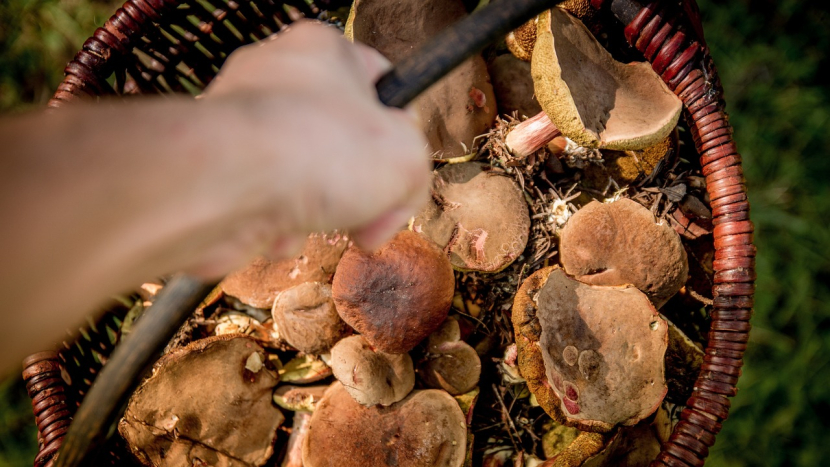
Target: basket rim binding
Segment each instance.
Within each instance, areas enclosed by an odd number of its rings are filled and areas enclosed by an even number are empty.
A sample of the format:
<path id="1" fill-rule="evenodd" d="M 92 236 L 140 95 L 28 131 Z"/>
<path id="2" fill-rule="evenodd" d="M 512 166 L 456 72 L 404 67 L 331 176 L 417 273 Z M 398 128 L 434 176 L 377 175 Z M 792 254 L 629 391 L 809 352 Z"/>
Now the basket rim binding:
<path id="1" fill-rule="evenodd" d="M 708 344 L 701 372 L 673 433 L 652 465 L 677 465 L 702 466 L 729 411 L 729 397 L 735 396 L 750 327 L 755 280 L 753 235 L 740 156 L 734 143 L 717 74 L 703 36 L 695 0 L 683 0 L 680 12 L 657 0 L 642 8 L 625 28 L 626 40 L 640 51 L 683 102 L 686 118 L 701 160 L 713 215 L 715 253 L 714 298 Z M 314 17 L 322 11 L 314 4 L 299 0 L 255 0 L 239 2 L 220 0 L 128 0 L 90 37 L 65 69 L 66 76 L 47 106 L 57 109 L 74 101 L 108 95 L 127 95 L 143 93 L 185 92 L 205 87 L 231 50 L 284 28 L 299 16 Z M 61 355 L 41 352 L 26 359 L 24 375 L 38 422 L 39 452 L 34 465 L 50 465 L 71 419 L 71 410 L 60 377 Z M 606 8 L 609 1 L 591 0 L 593 8 Z M 686 16 L 683 27 L 674 24 L 678 14 Z M 187 15 L 198 17 L 198 21 L 189 21 Z M 724 177 L 725 170 L 738 174 Z M 107 81 L 114 74 L 114 86 Z"/>

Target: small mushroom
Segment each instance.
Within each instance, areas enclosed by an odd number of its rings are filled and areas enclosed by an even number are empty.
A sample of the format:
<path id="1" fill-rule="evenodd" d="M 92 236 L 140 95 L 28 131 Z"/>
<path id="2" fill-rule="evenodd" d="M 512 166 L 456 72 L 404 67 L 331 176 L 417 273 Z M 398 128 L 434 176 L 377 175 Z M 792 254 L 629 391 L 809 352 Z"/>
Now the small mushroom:
<path id="1" fill-rule="evenodd" d="M 667 345 L 667 325 L 644 294 L 632 286 L 616 287 L 591 286 L 570 278 L 559 268 L 555 266 L 539 270 L 524 281 L 516 295 L 513 310 L 513 321 L 519 354 L 519 369 L 540 404 L 555 420 L 584 431 L 607 432 L 617 425 L 634 425 L 655 411 L 667 393 L 663 361 Z"/>
<path id="2" fill-rule="evenodd" d="M 448 252 L 452 266 L 461 271 L 499 272 L 514 261 L 525 249 L 529 235 L 530 223 L 528 208 L 521 189 L 511 178 L 487 165 L 472 162 L 447 165 L 436 171 L 433 182 L 432 200 L 413 220 L 412 229 L 423 234 Z"/>
<path id="3" fill-rule="evenodd" d="M 478 383 L 481 371 L 481 363 L 478 355 L 472 347 L 460 339 L 460 330 L 458 322 L 452 318 L 448 318 L 441 327 L 427 338 L 426 355 L 419 365 L 419 375 L 427 387 L 442 389 L 453 395 L 464 394 L 473 389 Z"/>
<path id="4" fill-rule="evenodd" d="M 434 158 L 444 160 L 462 157 L 470 153 L 476 137 L 487 132 L 494 122 L 497 112 L 495 97 L 485 62 L 479 54 L 464 62 L 418 97 L 412 104 L 419 114 L 423 130 Z M 467 15 L 462 0 L 397 0 L 393 2 L 382 0 L 356 0 L 353 5 L 346 27 L 346 37 L 366 44 L 376 49 L 393 63 L 399 62 L 448 26 Z"/>
<path id="5" fill-rule="evenodd" d="M 366 407 L 356 402 L 339 382 L 335 382 L 328 390 L 312 416 L 309 432 L 303 447 L 303 466 L 309 467 L 349 466 L 400 467 L 461 467 L 464 462 L 466 453 L 467 427 L 464 415 L 453 397 L 441 390 L 426 390 L 414 391 L 405 399 L 388 407 Z M 334 450 L 332 440 L 337 440 Z"/>
<path id="6" fill-rule="evenodd" d="M 307 282 L 282 291 L 275 299 L 272 314 L 275 326 L 281 338 L 291 346 L 303 352 L 316 355 L 327 352 L 339 340 L 350 332 L 350 328 L 341 320 L 338 314 L 332 297 L 331 286 L 320 282 Z"/>
<path id="7" fill-rule="evenodd" d="M 632 200 L 624 198 L 611 203 L 590 202 L 570 218 L 561 232 L 560 247 L 560 260 L 566 272 L 584 283 L 596 285 L 618 285 L 632 284 L 646 294 L 658 309 L 685 284 L 688 272 L 688 263 L 685 251 L 678 235 L 668 223 L 657 223 L 649 210 Z"/>
<path id="8" fill-rule="evenodd" d="M 331 349 L 331 365 L 334 376 L 343 384 L 347 392 L 359 403 L 366 406 L 379 405 L 388 406 L 403 399 L 414 387 L 415 377 L 412 360 L 407 353 L 393 354 L 373 350 L 369 344 L 362 336 L 357 335 L 344 338 Z"/>
<path id="9" fill-rule="evenodd" d="M 309 236 L 301 253 L 293 258 L 274 262 L 262 257 L 257 257 L 247 266 L 228 275 L 220 284 L 224 293 L 238 299 L 244 304 L 261 309 L 271 309 L 274 300 L 281 291 L 306 282 L 330 282 L 341 256 L 350 242 L 347 236 L 337 232 L 331 233 L 314 233 Z"/>
<path id="10" fill-rule="evenodd" d="M 362 335 L 375 349 L 389 353 L 404 353 L 409 351 L 441 325 L 448 313 L 454 294 L 454 276 L 451 265 L 442 251 L 428 240 L 413 232 L 402 231 L 374 253 L 365 252 L 356 247 L 349 248 L 344 254 L 333 283 L 332 291 L 337 310 L 343 320 Z"/>
<path id="11" fill-rule="evenodd" d="M 143 464 L 150 466 L 174 466 L 207 464 L 212 465 L 263 465 L 271 457 L 278 428 L 285 418 L 271 402 L 271 394 L 280 379 L 264 363 L 264 350 L 252 339 L 242 336 L 225 335 L 196 341 L 185 347 L 172 351 L 159 361 L 152 376 L 142 383 L 130 399 L 125 415 L 119 424 L 119 430 L 133 452 Z"/>
<path id="12" fill-rule="evenodd" d="M 615 61 L 581 22 L 560 8 L 553 8 L 536 19 L 536 35 L 532 53 L 531 68 L 537 97 L 544 111 L 558 130 L 582 147 L 622 150 L 640 149 L 656 144 L 667 136 L 676 125 L 683 104 L 669 89 L 648 63 L 640 62 L 625 64 Z"/>

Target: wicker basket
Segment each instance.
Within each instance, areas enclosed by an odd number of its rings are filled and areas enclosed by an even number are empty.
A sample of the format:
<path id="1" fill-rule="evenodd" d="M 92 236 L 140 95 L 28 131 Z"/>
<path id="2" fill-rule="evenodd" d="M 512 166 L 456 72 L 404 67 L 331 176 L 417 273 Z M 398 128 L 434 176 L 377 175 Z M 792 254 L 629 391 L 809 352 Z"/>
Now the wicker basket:
<path id="1" fill-rule="evenodd" d="M 658 1 L 632 11 L 631 3 L 622 16 L 633 18 L 624 30 L 626 40 L 652 63 L 653 68 L 684 103 L 686 120 L 700 158 L 713 215 L 715 256 L 714 265 L 713 308 L 706 352 L 700 375 L 669 441 L 652 465 L 702 466 L 729 411 L 729 397 L 734 396 L 750 328 L 755 280 L 753 234 L 741 164 L 724 107 L 719 80 L 704 41 L 697 8 L 693 0 L 679 2 Z M 238 47 L 266 37 L 301 17 L 318 17 L 328 8 L 348 6 L 328 0 L 315 4 L 300 0 L 129 0 L 85 42 L 82 49 L 65 69 L 66 76 L 48 106 L 57 108 L 80 99 L 138 94 L 197 93 L 210 82 L 228 55 Z M 117 305 L 101 316 L 75 343 L 64 343 L 59 351 L 35 353 L 24 362 L 24 375 L 39 429 L 39 452 L 34 466 L 50 465 L 78 406 L 120 337 L 120 327 L 128 309 Z M 136 463 L 114 436 L 99 463 L 111 465 L 128 465 Z M 591 0 L 593 8 L 609 8 L 610 1 Z"/>

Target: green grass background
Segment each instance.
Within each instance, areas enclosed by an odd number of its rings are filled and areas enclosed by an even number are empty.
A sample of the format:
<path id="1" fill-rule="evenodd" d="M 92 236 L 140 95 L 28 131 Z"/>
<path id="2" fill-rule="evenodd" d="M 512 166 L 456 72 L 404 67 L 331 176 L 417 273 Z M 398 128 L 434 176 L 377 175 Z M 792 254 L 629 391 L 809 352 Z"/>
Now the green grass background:
<path id="1" fill-rule="evenodd" d="M 737 141 L 744 158 L 758 249 L 758 288 L 751 340 L 738 396 L 732 400 L 732 413 L 713 449 L 707 466 L 816 466 L 830 462 L 830 421 L 818 414 L 830 412 L 830 199 L 830 78 L 821 70 L 830 69 L 830 21 L 825 3 L 788 0 L 699 0 L 708 42 L 720 72 Z M 13 113 L 44 105 L 62 76 L 62 68 L 84 41 L 115 10 L 115 2 L 88 0 L 0 0 L 0 113 Z M 36 449 L 33 421 L 24 387 L 14 374 L 0 382 L 0 466 L 30 466 Z"/>

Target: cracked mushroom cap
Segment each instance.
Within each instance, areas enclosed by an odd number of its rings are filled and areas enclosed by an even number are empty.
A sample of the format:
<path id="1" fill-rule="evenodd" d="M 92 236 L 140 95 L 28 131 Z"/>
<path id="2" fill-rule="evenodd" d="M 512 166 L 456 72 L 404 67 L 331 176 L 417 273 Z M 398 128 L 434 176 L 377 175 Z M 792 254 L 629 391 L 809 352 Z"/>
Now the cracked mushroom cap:
<path id="1" fill-rule="evenodd" d="M 497 112 L 495 97 L 486 65 L 479 53 L 465 61 L 414 100 L 412 107 L 417 110 L 423 130 L 429 144 L 429 149 L 435 159 L 443 160 L 461 157 L 471 152 L 475 137 L 485 133 L 493 125 Z M 347 38 L 366 44 L 376 49 L 393 63 L 399 62 L 448 26 L 455 23 L 467 15 L 463 2 L 459 0 L 398 0 L 391 2 L 384 0 L 356 0 L 353 5 L 347 22 L 345 34 Z"/>
<path id="2" fill-rule="evenodd" d="M 140 461 L 149 466 L 168 466 L 197 465 L 200 461 L 209 465 L 262 465 L 271 457 L 277 430 L 284 420 L 283 414 L 271 403 L 273 389 L 278 383 L 278 376 L 264 365 L 265 351 L 252 339 L 238 335 L 224 335 L 196 341 L 163 357 L 157 364 L 153 375 L 142 383 L 130 399 L 125 415 L 119 424 L 119 431 Z"/>
<path id="3" fill-rule="evenodd" d="M 558 266 L 539 270 L 524 281 L 516 295 L 513 310 L 513 322 L 519 354 L 519 369 L 540 404 L 555 420 L 584 431 L 607 432 L 617 425 L 632 425 L 654 413 L 667 393 L 664 368 L 664 357 L 667 346 L 667 325 L 644 294 L 632 286 L 618 287 L 592 286 L 570 278 Z"/>
<path id="4" fill-rule="evenodd" d="M 584 283 L 596 285 L 633 285 L 645 293 L 658 309 L 686 283 L 688 272 L 687 256 L 679 236 L 668 223 L 656 223 L 653 214 L 640 204 L 629 199 L 621 199 L 611 203 L 591 202 L 575 213 L 568 221 L 560 234 L 560 260 L 566 272 Z"/>
<path id="5" fill-rule="evenodd" d="M 409 351 L 441 325 L 446 318 L 454 296 L 454 276 L 451 265 L 439 248 L 423 237 L 410 231 L 402 231 L 373 253 L 365 252 L 356 247 L 349 248 L 344 254 L 333 283 L 332 290 L 337 310 L 343 320 L 362 335 L 375 349 L 390 353 L 404 353 Z"/>
<path id="6" fill-rule="evenodd" d="M 330 282 L 341 256 L 351 241 L 345 234 L 334 232 L 332 233 L 314 233 L 309 236 L 301 253 L 293 258 L 273 262 L 264 257 L 257 257 L 249 265 L 226 276 L 219 285 L 225 294 L 236 298 L 245 304 L 257 308 L 270 309 L 276 297 L 281 291 L 306 282 Z"/>
<path id="7" fill-rule="evenodd" d="M 303 465 L 307 467 L 353 466 L 394 467 L 461 467 L 465 459 L 467 439 L 467 429 L 465 417 L 455 399 L 444 391 L 436 390 L 415 390 L 405 399 L 388 407 L 366 407 L 356 403 L 340 382 L 335 382 L 327 391 L 313 414 L 308 435 L 303 446 Z"/>
<path id="8" fill-rule="evenodd" d="M 319 282 L 307 282 L 283 291 L 276 297 L 272 311 L 275 326 L 279 332 L 280 338 L 296 349 L 306 353 L 316 355 L 328 352 L 340 339 L 349 334 L 350 328 L 341 319 L 337 312 L 332 298 L 331 285 Z"/>
<path id="9" fill-rule="evenodd" d="M 391 354 L 374 350 L 363 337 L 358 335 L 344 338 L 331 349 L 330 364 L 335 378 L 343 384 L 347 392 L 359 403 L 366 406 L 380 405 L 388 406 L 401 400 L 409 394 L 414 387 L 415 377 L 412 360 L 408 354 Z"/>
<path id="10" fill-rule="evenodd" d="M 452 318 L 448 318 L 441 327 L 427 338 L 426 353 L 423 361 L 419 365 L 419 374 L 425 385 L 432 388 L 442 389 L 453 395 L 465 394 L 475 388 L 479 381 L 481 370 L 481 363 L 477 352 L 468 344 L 460 339 L 460 330 L 458 322 Z"/>
<path id="11" fill-rule="evenodd" d="M 524 251 L 529 237 L 530 223 L 529 211 L 522 190 L 511 178 L 487 165 L 470 162 L 446 165 L 435 172 L 431 194 L 433 199 L 414 219 L 411 229 L 426 236 L 448 252 L 452 266 L 461 271 L 497 272 L 508 266 Z"/>
<path id="12" fill-rule="evenodd" d="M 669 89 L 648 63 L 640 62 L 625 64 L 615 61 L 581 22 L 560 8 L 554 8 L 537 17 L 536 41 L 533 49 L 531 65 L 537 98 L 545 112 L 564 135 L 586 148 L 602 148 L 622 150 L 641 149 L 655 144 L 667 136 L 676 125 L 683 104 Z"/>

